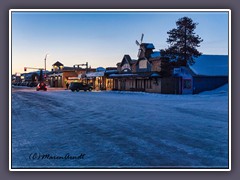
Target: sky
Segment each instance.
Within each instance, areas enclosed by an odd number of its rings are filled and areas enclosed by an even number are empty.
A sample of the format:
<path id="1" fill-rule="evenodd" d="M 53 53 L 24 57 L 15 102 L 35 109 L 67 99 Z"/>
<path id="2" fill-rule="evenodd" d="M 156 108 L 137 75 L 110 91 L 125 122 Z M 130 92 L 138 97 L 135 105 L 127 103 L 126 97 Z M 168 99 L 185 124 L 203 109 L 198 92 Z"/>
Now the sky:
<path id="1" fill-rule="evenodd" d="M 176 21 L 180 18 L 186 16 L 190 18 L 198 24 L 194 32 L 203 39 L 198 50 L 204 54 L 221 55 L 228 55 L 228 12 L 135 12 L 77 12 L 29 11 L 13 11 L 11 16 L 12 64 L 12 74 L 24 72 L 24 67 L 44 68 L 44 58 L 48 53 L 46 62 L 47 70 L 51 70 L 53 64 L 58 61 L 67 66 L 71 67 L 75 64 L 83 64 L 87 62 L 92 68 L 103 67 L 116 67 L 116 64 L 121 61 L 125 54 L 130 55 L 132 59 L 137 59 L 138 47 L 135 42 L 136 40 L 140 41 L 142 33 L 144 34 L 143 42 L 148 43 L 154 43 L 155 51 L 169 47 L 166 41 L 168 36 L 167 32 L 176 27 Z M 33 71 L 28 68 L 27 72 Z"/>

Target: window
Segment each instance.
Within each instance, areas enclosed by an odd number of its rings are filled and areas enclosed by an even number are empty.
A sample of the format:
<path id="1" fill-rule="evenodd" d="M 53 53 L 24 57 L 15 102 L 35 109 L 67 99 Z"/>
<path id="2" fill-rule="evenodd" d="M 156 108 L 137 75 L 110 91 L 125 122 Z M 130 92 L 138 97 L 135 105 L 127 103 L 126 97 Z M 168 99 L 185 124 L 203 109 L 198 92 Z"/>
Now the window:
<path id="1" fill-rule="evenodd" d="M 127 71 L 131 71 L 131 68 L 129 64 L 124 64 L 121 68 L 122 71 L 126 72 Z"/>
<path id="2" fill-rule="evenodd" d="M 184 79 L 183 82 L 183 88 L 186 89 L 191 89 L 192 87 L 192 80 L 190 79 Z"/>
<path id="3" fill-rule="evenodd" d="M 139 69 L 146 69 L 147 67 L 147 60 L 143 60 L 139 61 Z"/>

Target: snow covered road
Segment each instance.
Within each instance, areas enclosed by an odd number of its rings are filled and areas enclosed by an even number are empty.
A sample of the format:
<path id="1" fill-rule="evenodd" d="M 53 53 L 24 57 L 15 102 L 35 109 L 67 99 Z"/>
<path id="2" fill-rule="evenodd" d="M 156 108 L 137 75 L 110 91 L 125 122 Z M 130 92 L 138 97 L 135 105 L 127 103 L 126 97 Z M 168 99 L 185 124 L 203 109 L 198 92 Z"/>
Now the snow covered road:
<path id="1" fill-rule="evenodd" d="M 125 92 L 72 92 L 64 90 L 56 91 L 38 92 L 32 89 L 12 90 L 12 168 L 228 168 L 228 95 L 226 92 L 195 95 L 167 95 L 143 93 Z M 66 158 L 66 154 L 76 157 L 82 155 L 83 158 Z"/>

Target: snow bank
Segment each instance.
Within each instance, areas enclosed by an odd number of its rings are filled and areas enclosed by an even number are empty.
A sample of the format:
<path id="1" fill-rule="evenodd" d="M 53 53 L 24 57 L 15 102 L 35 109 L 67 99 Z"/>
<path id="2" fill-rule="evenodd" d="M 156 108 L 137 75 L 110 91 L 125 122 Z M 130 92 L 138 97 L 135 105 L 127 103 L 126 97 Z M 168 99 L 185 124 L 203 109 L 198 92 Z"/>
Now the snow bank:
<path id="1" fill-rule="evenodd" d="M 216 89 L 211 91 L 206 91 L 199 94 L 206 95 L 221 94 L 227 94 L 228 93 L 229 85 L 228 83 Z"/>

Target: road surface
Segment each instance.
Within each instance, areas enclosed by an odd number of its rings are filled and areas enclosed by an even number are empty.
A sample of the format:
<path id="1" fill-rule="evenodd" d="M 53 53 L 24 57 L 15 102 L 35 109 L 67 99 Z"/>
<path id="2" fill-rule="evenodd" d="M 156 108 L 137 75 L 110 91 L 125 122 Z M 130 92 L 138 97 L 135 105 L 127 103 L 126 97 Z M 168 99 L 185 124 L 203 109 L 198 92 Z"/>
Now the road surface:
<path id="1" fill-rule="evenodd" d="M 125 92 L 72 92 L 67 90 L 36 91 L 32 88 L 26 89 L 19 89 L 13 88 L 12 93 L 12 117 L 11 122 L 12 168 L 171 168 L 228 168 L 228 93 L 200 95 L 167 95 L 143 93 Z"/>

